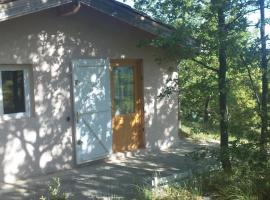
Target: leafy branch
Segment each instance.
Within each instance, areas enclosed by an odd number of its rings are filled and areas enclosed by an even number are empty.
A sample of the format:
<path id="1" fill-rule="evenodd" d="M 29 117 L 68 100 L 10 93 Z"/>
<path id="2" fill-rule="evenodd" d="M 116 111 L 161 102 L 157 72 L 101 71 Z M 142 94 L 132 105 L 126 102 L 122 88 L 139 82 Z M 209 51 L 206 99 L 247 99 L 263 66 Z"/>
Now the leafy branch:
<path id="1" fill-rule="evenodd" d="M 194 58 L 190 59 L 204 68 L 215 72 L 218 73 L 218 69 L 217 69 L 206 64 L 205 63 Z"/>

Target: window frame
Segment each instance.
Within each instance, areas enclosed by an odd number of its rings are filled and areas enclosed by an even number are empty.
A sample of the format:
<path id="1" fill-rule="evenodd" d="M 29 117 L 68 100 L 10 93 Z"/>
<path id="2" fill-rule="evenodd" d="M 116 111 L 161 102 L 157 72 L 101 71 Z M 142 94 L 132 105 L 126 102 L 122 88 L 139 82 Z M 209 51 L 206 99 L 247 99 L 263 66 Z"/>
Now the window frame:
<path id="1" fill-rule="evenodd" d="M 0 65 L 0 119 L 5 120 L 14 119 L 18 119 L 26 117 L 31 117 L 31 101 L 30 82 L 30 67 L 27 65 Z M 25 112 L 12 113 L 8 114 L 4 114 L 3 94 L 2 85 L 2 72 L 5 71 L 23 71 L 24 88 L 25 108 Z"/>

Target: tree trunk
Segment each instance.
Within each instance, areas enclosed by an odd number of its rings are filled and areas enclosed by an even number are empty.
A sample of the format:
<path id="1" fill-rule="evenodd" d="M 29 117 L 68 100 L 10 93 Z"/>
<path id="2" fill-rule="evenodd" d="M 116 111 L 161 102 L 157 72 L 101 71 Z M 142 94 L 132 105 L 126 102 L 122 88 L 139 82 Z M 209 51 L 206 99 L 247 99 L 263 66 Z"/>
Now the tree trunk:
<path id="1" fill-rule="evenodd" d="M 227 90 L 226 81 L 227 65 L 226 44 L 226 36 L 227 36 L 225 24 L 225 17 L 223 7 L 223 5 L 218 4 L 218 9 L 217 7 L 218 15 L 218 29 L 219 51 L 219 70 L 218 74 L 219 84 L 218 83 L 219 89 L 219 96 L 220 118 L 220 136 L 221 156 L 221 160 L 223 169 L 228 172 L 231 171 L 231 167 L 230 158 L 228 150 L 228 123 L 227 102 Z"/>
<path id="2" fill-rule="evenodd" d="M 182 123 L 181 119 L 182 121 L 181 112 L 181 107 L 182 109 L 181 104 L 181 84 L 179 76 L 180 72 L 180 67 L 178 67 L 178 77 L 177 81 L 178 91 L 177 89 L 178 93 L 177 91 L 178 99 L 178 130 L 181 130 L 182 128 Z"/>
<path id="3" fill-rule="evenodd" d="M 265 25 L 265 1 L 263 0 L 259 0 L 260 10 L 260 33 L 261 39 L 260 37 L 261 43 L 261 59 L 262 79 L 262 89 L 261 108 L 261 137 L 260 142 L 263 149 L 264 149 L 267 143 L 268 133 L 268 122 L 267 109 L 268 89 L 268 79 L 267 75 L 268 69 L 267 64 L 266 45 Z"/>
<path id="4" fill-rule="evenodd" d="M 207 125 L 209 121 L 209 104 L 211 97 L 211 95 L 208 95 L 205 100 L 204 110 L 204 114 L 203 121 L 204 119 L 204 124 Z"/>

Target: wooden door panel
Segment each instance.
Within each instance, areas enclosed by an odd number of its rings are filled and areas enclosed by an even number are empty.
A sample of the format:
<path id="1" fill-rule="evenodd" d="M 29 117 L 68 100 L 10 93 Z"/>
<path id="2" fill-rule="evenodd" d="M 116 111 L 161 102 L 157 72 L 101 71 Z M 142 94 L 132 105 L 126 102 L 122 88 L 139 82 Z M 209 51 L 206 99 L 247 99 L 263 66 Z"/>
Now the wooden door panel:
<path id="1" fill-rule="evenodd" d="M 142 140 L 141 123 L 141 119 L 139 114 L 133 114 L 131 115 L 114 117 L 113 122 L 113 133 L 114 131 L 113 138 L 113 150 L 116 152 L 120 152 L 124 151 L 135 150 L 141 147 L 142 147 Z"/>
<path id="2" fill-rule="evenodd" d="M 142 82 L 142 69 L 141 60 L 111 60 L 111 69 L 112 103 L 112 108 L 113 130 L 113 151 L 118 152 L 134 150 L 144 146 L 143 123 L 143 105 Z M 132 68 L 133 72 L 133 76 L 132 76 L 134 87 L 133 89 L 134 103 L 129 103 L 129 105 L 134 105 L 134 109 L 129 108 L 127 109 L 128 113 L 117 112 L 117 110 L 120 106 L 115 104 L 119 104 L 118 93 L 119 88 L 125 87 L 129 87 L 131 86 L 119 85 L 117 87 L 116 83 L 121 84 L 118 80 L 118 83 L 115 79 L 120 77 L 115 76 L 115 71 L 120 72 L 126 70 L 114 70 L 122 67 L 123 68 L 127 67 Z M 122 90 L 125 91 L 125 88 Z M 121 99 L 120 102 L 121 105 Z"/>

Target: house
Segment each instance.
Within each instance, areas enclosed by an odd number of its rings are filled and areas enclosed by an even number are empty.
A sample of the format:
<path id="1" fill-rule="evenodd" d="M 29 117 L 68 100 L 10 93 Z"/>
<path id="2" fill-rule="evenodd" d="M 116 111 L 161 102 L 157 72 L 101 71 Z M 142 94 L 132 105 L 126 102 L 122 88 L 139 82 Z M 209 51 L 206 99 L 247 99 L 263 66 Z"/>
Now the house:
<path id="1" fill-rule="evenodd" d="M 87 162 L 103 158 L 115 152 L 133 151 L 142 148 L 165 148 L 176 142 L 178 129 L 177 100 L 176 96 L 160 99 L 158 95 L 167 82 L 167 78 L 172 76 L 176 66 L 173 62 L 160 65 L 155 59 L 165 54 L 162 50 L 150 47 L 138 47 L 139 41 L 153 39 L 157 34 L 168 35 L 173 30 L 168 26 L 153 19 L 121 3 L 111 0 L 79 0 L 75 2 L 68 0 L 2 0 L 0 7 L 0 135 L 0 181 L 7 182 L 71 168 Z"/>

